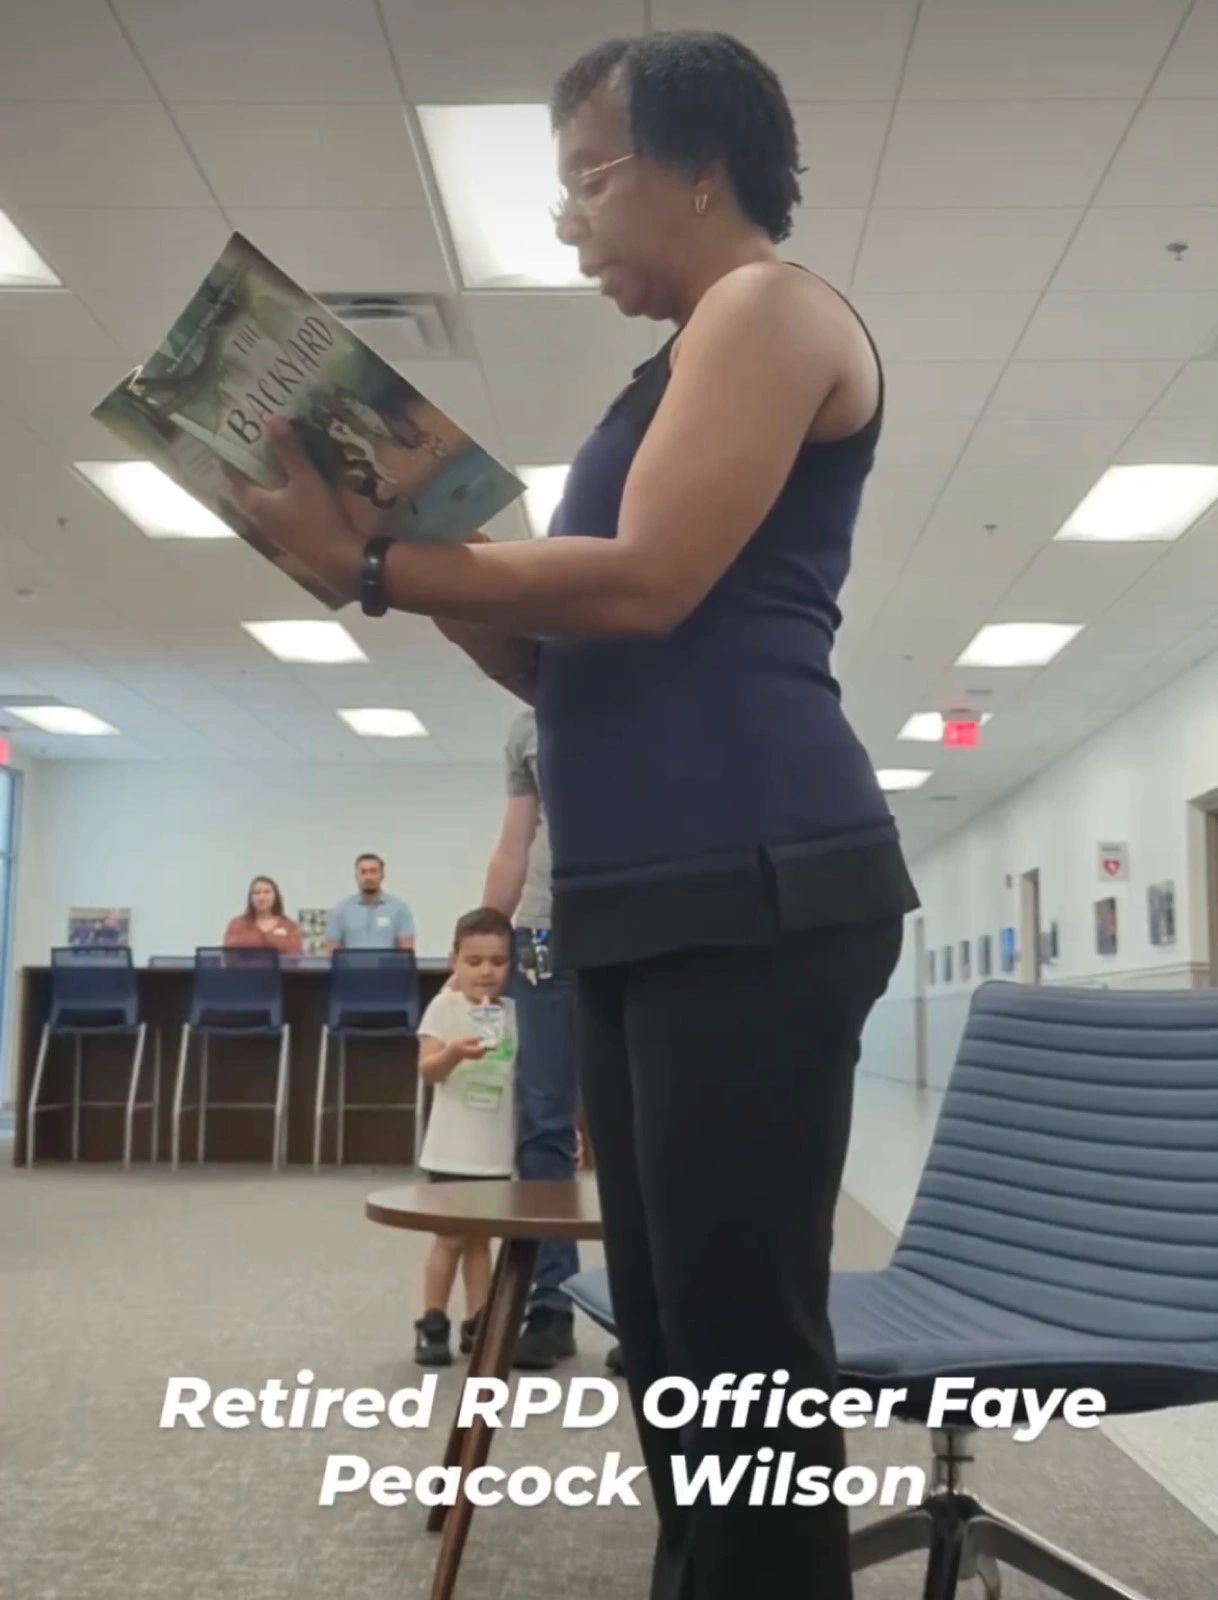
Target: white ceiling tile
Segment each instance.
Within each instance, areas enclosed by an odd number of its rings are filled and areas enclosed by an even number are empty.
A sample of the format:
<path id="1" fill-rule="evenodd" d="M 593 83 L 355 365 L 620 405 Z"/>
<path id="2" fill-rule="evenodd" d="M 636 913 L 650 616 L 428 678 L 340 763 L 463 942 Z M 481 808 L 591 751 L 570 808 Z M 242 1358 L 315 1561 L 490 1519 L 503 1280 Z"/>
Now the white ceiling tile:
<path id="1" fill-rule="evenodd" d="M 977 290 L 1010 291 L 1040 289 L 1047 283 L 1080 216 L 1079 209 L 1006 207 L 1001 209 L 878 209 L 872 212 L 854 281 L 855 289 L 886 291 L 920 291 Z"/>
<path id="2" fill-rule="evenodd" d="M 1124 101 L 1060 102 L 961 102 L 953 104 L 901 104 L 897 109 L 880 176 L 876 202 L 883 207 L 974 206 L 1068 206 L 1086 204 L 1135 108 Z"/>
<path id="3" fill-rule="evenodd" d="M 212 198 L 166 111 L 159 104 L 0 104 L 0 193 L 7 207 L 26 208 L 69 206 L 194 207 L 212 204 Z"/>
<path id="4" fill-rule="evenodd" d="M 171 102 L 383 102 L 399 100 L 400 94 L 373 0 L 266 0 L 211 0 L 203 7 L 190 0 L 115 0 L 116 9 L 162 95 Z"/>
<path id="5" fill-rule="evenodd" d="M 179 106 L 174 115 L 222 205 L 257 209 L 289 208 L 356 211 L 405 209 L 416 215 L 425 215 L 426 203 L 422 180 L 407 129 L 405 110 L 398 106 L 282 105 L 190 105 Z"/>
<path id="6" fill-rule="evenodd" d="M 1153 410 L 1156 417 L 1196 417 L 1214 420 L 1218 415 L 1218 360 L 1194 361 L 1183 367 L 1175 381 L 1162 397 Z"/>
<path id="7" fill-rule="evenodd" d="M 226 211 L 233 225 L 280 267 L 314 294 L 344 291 L 369 292 L 451 292 L 453 287 L 430 211 L 425 207 L 392 211 L 372 210 L 243 209 L 229 206 Z"/>
<path id="8" fill-rule="evenodd" d="M 782 258 L 813 267 L 818 274 L 835 286 L 844 287 L 849 285 L 865 216 L 862 210 L 802 208 L 795 213 L 792 235 L 779 246 Z"/>
<path id="9" fill-rule="evenodd" d="M 1087 622 L 1100 616 L 1160 559 L 1162 549 L 1148 543 L 1104 548 L 1052 543 L 1036 555 L 1028 567 L 1016 578 L 1004 598 L 1004 604 L 1012 613 L 1026 612 L 1029 617 L 1041 616 L 1060 608 L 1073 620 Z"/>
<path id="10" fill-rule="evenodd" d="M 99 324 L 77 297 L 67 291 L 26 290 L 0 296 L 0 352 L 4 357 L 5 387 L 29 382 L 40 369 L 54 376 L 59 368 L 80 361 L 103 364 L 112 361 L 120 364 L 119 377 L 122 373 L 123 354 L 115 340 Z"/>
<path id="11" fill-rule="evenodd" d="M 1202 207 L 1097 207 L 1089 210 L 1052 284 L 1056 290 L 1159 289 L 1169 292 L 1193 291 L 1218 288 L 1218 206 Z M 1181 254 L 1167 249 L 1172 243 L 1187 243 L 1188 249 Z"/>
<path id="12" fill-rule="evenodd" d="M 1048 293 L 1040 303 L 1018 351 L 1019 360 L 1088 359 L 1150 360 L 1190 357 L 1203 349 L 1218 323 L 1218 290 L 1211 294 L 1095 293 Z"/>
<path id="13" fill-rule="evenodd" d="M 944 460 L 954 461 L 963 449 L 975 424 L 973 419 L 944 413 L 929 412 L 919 415 L 915 410 L 902 408 L 894 414 L 886 414 L 881 447 L 885 461 L 895 465 Z"/>
<path id="14" fill-rule="evenodd" d="M 890 109 L 883 103 L 794 103 L 792 109 L 799 141 L 801 161 L 807 170 L 799 177 L 804 204 L 809 208 L 858 207 L 869 204 L 882 150 Z"/>
<path id="15" fill-rule="evenodd" d="M 531 0 L 527 6 L 488 6 L 484 0 L 449 0 L 443 5 L 419 5 L 416 0 L 381 0 L 381 8 L 408 100 L 424 104 L 547 103 L 554 80 L 585 51 L 611 37 L 631 37 L 644 31 L 646 10 L 641 0 Z"/>
<path id="16" fill-rule="evenodd" d="M 965 89 L 970 99 L 1137 98 L 1144 93 L 1187 7 L 1187 0 L 1022 0 L 1021 4 L 993 5 L 971 0 L 927 0 L 922 9 L 902 88 L 903 97 L 914 100 L 957 100 Z"/>
<path id="17" fill-rule="evenodd" d="M 940 414 L 962 417 L 975 417 L 980 414 L 1003 369 L 1000 361 L 928 361 L 924 362 L 885 362 L 886 398 L 886 416 L 893 416 L 908 411 L 919 415 Z"/>
<path id="18" fill-rule="evenodd" d="M 1025 421 L 1111 417 L 1133 419 L 1141 416 L 1164 390 L 1179 367 L 1177 361 L 1146 362 L 1095 361 L 1091 362 L 1061 360 L 1037 362 L 1019 361 L 1008 364 L 986 411 L 989 418 Z"/>
<path id="19" fill-rule="evenodd" d="M 24 218 L 31 238 L 50 258 L 67 285 L 77 292 L 96 318 L 136 361 L 144 361 L 168 331 L 217 258 L 231 230 L 217 207 L 188 210 L 79 207 L 30 211 Z"/>
<path id="20" fill-rule="evenodd" d="M 0 102 L 58 101 L 99 102 L 153 101 L 156 93 L 107 7 L 90 0 L 10 0 L 0 8 Z"/>
<path id="21" fill-rule="evenodd" d="M 1201 97 L 1214 94 L 1215 76 L 1215 63 L 1218 59 L 1218 0 L 1197 0 L 1155 82 L 1152 92 L 1154 96 Z"/>
<path id="22" fill-rule="evenodd" d="M 566 461 L 628 380 L 633 368 L 651 354 L 651 330 L 645 322 L 624 320 L 601 298 L 590 294 L 502 295 L 468 294 L 464 298 L 482 361 L 504 451 L 512 465 L 535 465 Z"/>
<path id="23" fill-rule="evenodd" d="M 656 28 L 725 30 L 757 52 L 779 75 L 791 99 L 821 100 L 887 100 L 894 95 L 916 8 L 912 0 L 820 0 L 812 7 L 800 0 L 772 0 L 765 6 L 745 10 L 733 0 L 652 0 L 651 19 Z"/>
<path id="24" fill-rule="evenodd" d="M 1054 420 L 1007 420 L 988 417 L 980 419 L 962 459 L 962 467 L 982 466 L 1034 468 L 1067 464 L 1098 475 L 1128 434 L 1130 426 L 1128 419 Z"/>
<path id="25" fill-rule="evenodd" d="M 1218 202 L 1218 98 L 1191 100 L 1151 100 L 1142 107 L 1114 161 L 1097 199 L 1100 205 L 1211 205 Z M 1211 93 L 1213 93 L 1218 67 L 1211 64 Z"/>
<path id="26" fill-rule="evenodd" d="M 1218 466 L 1218 412 L 1205 417 L 1177 418 L 1156 417 L 1144 422 L 1132 432 L 1120 448 L 1119 461 L 1130 463 L 1192 463 Z"/>
<path id="27" fill-rule="evenodd" d="M 928 362 L 932 361 L 1003 360 L 1010 355 L 1037 300 L 1033 293 L 911 294 L 866 294 L 857 296 L 857 307 L 868 323 L 884 361 Z"/>

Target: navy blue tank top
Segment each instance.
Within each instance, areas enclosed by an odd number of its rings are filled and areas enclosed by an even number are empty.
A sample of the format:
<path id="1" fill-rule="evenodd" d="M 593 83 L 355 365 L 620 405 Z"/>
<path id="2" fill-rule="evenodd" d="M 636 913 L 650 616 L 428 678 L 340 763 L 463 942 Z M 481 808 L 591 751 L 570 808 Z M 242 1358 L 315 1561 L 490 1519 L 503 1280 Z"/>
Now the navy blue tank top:
<path id="1" fill-rule="evenodd" d="M 540 776 L 553 853 L 555 959 L 568 968 L 614 964 L 690 947 L 768 943 L 786 931 L 894 917 L 917 907 L 892 817 L 865 751 L 844 716 L 829 657 L 841 618 L 837 600 L 849 569 L 853 529 L 880 430 L 883 398 L 872 421 L 848 439 L 803 446 L 778 499 L 747 545 L 693 613 L 667 637 L 544 643 L 540 650 L 537 713 Z M 672 342 L 642 366 L 576 455 L 549 533 L 613 538 L 628 471 L 669 380 Z"/>

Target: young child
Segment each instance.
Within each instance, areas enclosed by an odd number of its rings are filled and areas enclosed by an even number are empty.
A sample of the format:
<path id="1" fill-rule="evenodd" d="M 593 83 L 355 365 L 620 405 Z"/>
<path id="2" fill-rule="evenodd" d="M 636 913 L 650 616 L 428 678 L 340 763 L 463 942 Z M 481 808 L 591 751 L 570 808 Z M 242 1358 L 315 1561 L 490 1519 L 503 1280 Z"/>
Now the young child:
<path id="1" fill-rule="evenodd" d="M 485 908 L 465 914 L 457 923 L 451 960 L 454 980 L 431 1001 L 420 1024 L 419 1069 L 423 1080 L 434 1087 L 433 1103 L 420 1163 L 431 1182 L 511 1177 L 515 1147 L 513 1080 L 517 1036 L 514 1002 L 502 996 L 511 971 L 513 940 L 511 921 L 497 910 Z M 471 1352 L 478 1320 L 490 1289 L 490 1242 L 484 1237 L 435 1236 L 424 1271 L 424 1314 L 416 1323 L 416 1360 L 427 1367 L 451 1364 L 448 1305 L 458 1268 L 463 1271 L 467 1316 L 460 1329 L 461 1353 Z"/>

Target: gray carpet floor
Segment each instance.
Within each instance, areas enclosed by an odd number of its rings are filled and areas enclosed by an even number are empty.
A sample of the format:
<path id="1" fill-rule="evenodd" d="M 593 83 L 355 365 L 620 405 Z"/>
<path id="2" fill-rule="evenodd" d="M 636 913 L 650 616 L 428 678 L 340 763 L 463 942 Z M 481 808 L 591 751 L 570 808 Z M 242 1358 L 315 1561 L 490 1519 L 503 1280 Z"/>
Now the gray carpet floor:
<path id="1" fill-rule="evenodd" d="M 390 1390 L 418 1381 L 409 1352 L 424 1242 L 363 1220 L 362 1196 L 401 1175 L 356 1170 L 322 1176 L 216 1169 L 190 1175 L 47 1167 L 30 1174 L 0 1167 L 0 1593 L 12 1600 L 333 1600 L 426 1600 L 435 1548 L 417 1507 L 383 1510 L 361 1495 L 324 1510 L 315 1504 L 327 1453 L 348 1452 L 413 1468 L 439 1461 L 462 1367 L 443 1373 L 437 1427 L 419 1436 L 385 1427 L 362 1433 L 334 1423 L 324 1431 L 161 1431 L 157 1421 L 170 1375 L 201 1375 L 214 1387 L 251 1387 L 310 1368 L 320 1384 Z M 1056 1428 L 1036 1446 L 986 1441 L 977 1486 L 994 1504 L 1158 1600 L 1213 1600 L 1218 1591 L 1218 1540 L 1102 1436 Z M 477 1513 L 459 1588 L 460 1600 L 643 1600 L 653 1525 L 650 1508 L 569 1510 L 552 1504 Z M 597 1434 L 565 1432 L 550 1418 L 497 1438 L 492 1461 L 507 1466 L 535 1462 L 553 1469 L 617 1449 L 639 1459 L 624 1413 Z M 887 1260 L 892 1237 L 847 1199 L 838 1218 L 838 1264 L 870 1268 Z M 872 1465 L 924 1463 L 923 1438 L 905 1429 L 853 1434 L 852 1459 Z M 917 1557 L 859 1576 L 857 1600 L 912 1600 L 922 1592 Z M 608 1339 L 584 1322 L 570 1374 L 600 1374 Z M 1011 1574 L 1003 1588 L 1007 1600 L 1032 1600 L 1044 1590 Z"/>

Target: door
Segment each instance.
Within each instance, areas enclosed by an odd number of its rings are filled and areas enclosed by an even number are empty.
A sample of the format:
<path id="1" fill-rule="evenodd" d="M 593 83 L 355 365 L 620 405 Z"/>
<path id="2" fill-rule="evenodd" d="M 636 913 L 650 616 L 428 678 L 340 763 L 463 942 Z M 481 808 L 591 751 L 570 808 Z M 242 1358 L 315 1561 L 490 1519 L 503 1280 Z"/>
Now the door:
<path id="1" fill-rule="evenodd" d="M 1021 874 L 1020 887 L 1020 979 L 1023 983 L 1035 985 L 1041 983 L 1041 919 L 1039 869 L 1035 869 Z"/>

